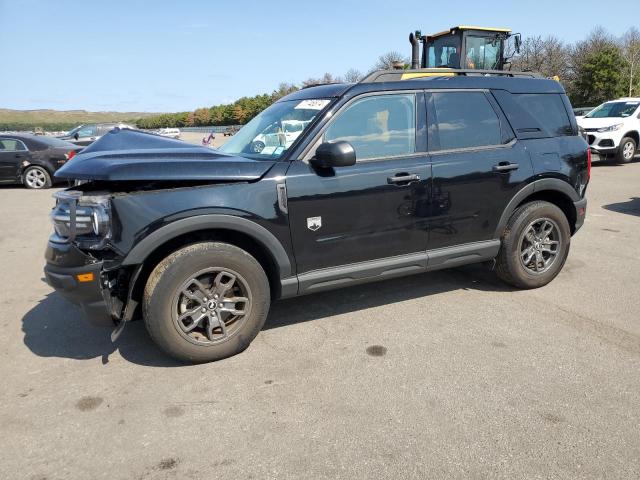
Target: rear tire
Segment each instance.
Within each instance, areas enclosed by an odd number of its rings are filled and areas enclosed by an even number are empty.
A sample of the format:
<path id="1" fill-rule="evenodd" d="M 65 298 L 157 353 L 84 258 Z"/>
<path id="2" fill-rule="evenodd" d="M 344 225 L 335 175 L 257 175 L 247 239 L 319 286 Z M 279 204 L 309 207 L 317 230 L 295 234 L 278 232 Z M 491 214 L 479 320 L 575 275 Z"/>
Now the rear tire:
<path id="1" fill-rule="evenodd" d="M 629 137 L 624 137 L 621 142 L 618 151 L 615 158 L 617 163 L 630 163 L 634 158 L 637 147 L 636 143 L 634 139 Z"/>
<path id="2" fill-rule="evenodd" d="M 143 317 L 150 336 L 159 347 L 173 357 L 183 361 L 199 363 L 223 359 L 241 352 L 246 349 L 262 328 L 268 314 L 270 303 L 270 291 L 268 279 L 261 265 L 245 251 L 233 245 L 216 242 L 206 242 L 187 246 L 173 253 L 160 262 L 150 275 L 145 288 L 143 302 Z"/>
<path id="3" fill-rule="evenodd" d="M 52 186 L 52 182 L 51 177 L 48 171 L 44 168 L 40 166 L 30 166 L 24 171 L 23 176 L 23 183 L 26 188 L 31 189 L 47 189 Z"/>
<path id="4" fill-rule="evenodd" d="M 537 288 L 545 285 L 554 279 L 561 270 L 566 260 L 570 246 L 571 231 L 566 216 L 556 205 L 543 201 L 534 201 L 518 208 L 512 215 L 502 236 L 500 251 L 496 260 L 496 269 L 498 277 L 505 282 L 518 288 L 526 289 Z"/>

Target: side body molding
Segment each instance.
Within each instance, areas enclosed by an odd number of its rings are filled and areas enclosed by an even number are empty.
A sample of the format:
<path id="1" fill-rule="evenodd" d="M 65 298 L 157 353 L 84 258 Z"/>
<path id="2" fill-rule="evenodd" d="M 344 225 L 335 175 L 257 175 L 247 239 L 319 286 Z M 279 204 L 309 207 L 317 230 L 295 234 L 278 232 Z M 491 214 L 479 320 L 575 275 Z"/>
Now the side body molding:
<path id="1" fill-rule="evenodd" d="M 281 279 L 292 276 L 292 266 L 285 249 L 275 236 L 262 226 L 246 218 L 221 214 L 208 214 L 179 219 L 154 231 L 137 244 L 123 260 L 122 265 L 136 265 L 141 263 L 157 248 L 166 242 L 180 235 L 206 229 L 223 229 L 235 231 L 248 235 L 266 247 L 273 257 L 279 269 Z"/>
<path id="2" fill-rule="evenodd" d="M 520 203 L 533 193 L 547 190 L 551 190 L 559 192 L 565 195 L 574 203 L 582 199 L 570 184 L 557 178 L 548 178 L 535 181 L 527 185 L 517 192 L 515 196 L 510 201 L 501 216 L 493 238 L 501 238 L 503 232 L 510 217 Z"/>

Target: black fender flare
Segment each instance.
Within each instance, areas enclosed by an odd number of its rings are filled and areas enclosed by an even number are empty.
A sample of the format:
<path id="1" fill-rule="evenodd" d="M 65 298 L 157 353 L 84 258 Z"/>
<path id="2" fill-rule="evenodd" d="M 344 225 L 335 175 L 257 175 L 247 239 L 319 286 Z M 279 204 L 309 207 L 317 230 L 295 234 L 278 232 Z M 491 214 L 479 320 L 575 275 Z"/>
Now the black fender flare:
<path id="1" fill-rule="evenodd" d="M 563 180 L 556 178 L 547 178 L 535 181 L 525 186 L 514 195 L 503 212 L 498 223 L 494 236 L 494 238 L 501 238 L 503 232 L 506 227 L 508 220 L 521 202 L 534 193 L 547 190 L 557 191 L 568 197 L 573 203 L 581 200 L 579 195 L 570 184 Z"/>
<path id="2" fill-rule="evenodd" d="M 249 236 L 264 246 L 271 254 L 279 269 L 280 278 L 284 278 L 292 276 L 292 268 L 290 260 L 284 248 L 274 235 L 265 228 L 255 222 L 242 217 L 220 214 L 204 214 L 177 220 L 152 232 L 138 243 L 134 247 L 126 256 L 122 262 L 122 266 L 138 265 L 144 262 L 149 255 L 159 247 L 171 239 L 184 234 L 201 230 L 222 229 L 240 232 Z"/>

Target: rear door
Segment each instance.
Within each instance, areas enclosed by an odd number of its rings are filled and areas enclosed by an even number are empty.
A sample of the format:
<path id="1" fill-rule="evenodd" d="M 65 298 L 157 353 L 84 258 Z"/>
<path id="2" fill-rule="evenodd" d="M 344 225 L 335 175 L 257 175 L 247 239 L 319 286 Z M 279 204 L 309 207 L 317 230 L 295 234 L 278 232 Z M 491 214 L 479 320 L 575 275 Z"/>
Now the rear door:
<path id="1" fill-rule="evenodd" d="M 19 174 L 22 161 L 29 159 L 29 153 L 25 145 L 21 140 L 4 137 L 0 138 L 0 180 L 5 181 L 9 180 L 14 181 L 18 179 Z"/>
<path id="2" fill-rule="evenodd" d="M 434 91 L 427 93 L 428 127 L 428 143 L 432 161 L 433 179 L 432 215 L 430 225 L 429 250 L 491 240 L 496 238 L 496 229 L 501 215 L 511 198 L 521 189 L 532 174 L 531 162 L 523 145 L 515 140 L 515 136 L 499 107 L 489 92 L 480 90 Z"/>
<path id="3" fill-rule="evenodd" d="M 398 257 L 419 252 L 424 254 L 427 242 L 427 233 L 430 168 L 425 150 L 425 106 L 422 92 L 401 92 L 400 93 L 365 95 L 352 100 L 342 108 L 315 141 L 315 146 L 326 141 L 346 140 L 355 148 L 357 160 L 355 165 L 330 169 L 318 170 L 311 166 L 307 159 L 293 161 L 287 173 L 286 183 L 291 231 L 298 273 L 387 258 Z"/>

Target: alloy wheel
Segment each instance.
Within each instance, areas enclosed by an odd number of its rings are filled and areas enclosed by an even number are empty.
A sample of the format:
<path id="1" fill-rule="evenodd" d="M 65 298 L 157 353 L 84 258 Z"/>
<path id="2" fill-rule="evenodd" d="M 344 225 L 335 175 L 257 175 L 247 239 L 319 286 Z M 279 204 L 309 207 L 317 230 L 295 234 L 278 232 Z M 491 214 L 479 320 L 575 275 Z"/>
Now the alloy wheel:
<path id="1" fill-rule="evenodd" d="M 542 274 L 549 270 L 559 256 L 562 240 L 560 230 L 557 224 L 552 220 L 548 218 L 543 218 L 532 221 L 524 230 L 520 240 L 520 260 L 522 264 L 529 273 L 536 274 Z"/>
<path id="2" fill-rule="evenodd" d="M 29 188 L 40 189 L 44 187 L 46 183 L 46 173 L 41 169 L 36 167 L 32 168 L 26 173 L 25 180 Z"/>
<path id="3" fill-rule="evenodd" d="M 628 142 L 624 144 L 622 153 L 625 160 L 631 160 L 635 154 L 634 149 L 634 145 L 632 142 Z"/>
<path id="4" fill-rule="evenodd" d="M 229 269 L 209 268 L 198 272 L 184 282 L 175 294 L 172 304 L 172 316 L 175 324 L 180 334 L 192 343 L 203 345 L 209 345 L 223 342 L 227 340 L 240 330 L 244 322 L 250 313 L 251 305 L 251 292 L 245 279 L 239 274 Z"/>

